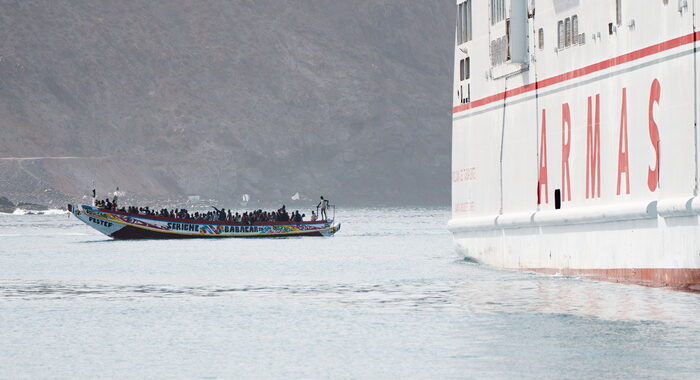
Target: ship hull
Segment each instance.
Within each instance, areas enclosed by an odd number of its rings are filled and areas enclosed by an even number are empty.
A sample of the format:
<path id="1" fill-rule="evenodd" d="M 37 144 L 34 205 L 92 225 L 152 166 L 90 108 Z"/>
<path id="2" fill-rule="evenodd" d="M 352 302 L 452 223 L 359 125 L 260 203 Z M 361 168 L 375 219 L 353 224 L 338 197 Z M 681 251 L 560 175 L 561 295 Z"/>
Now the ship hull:
<path id="1" fill-rule="evenodd" d="M 261 238 L 311 236 L 331 236 L 340 230 L 340 224 L 329 221 L 286 223 L 281 222 L 245 224 L 232 222 L 183 220 L 142 215 L 137 215 L 105 210 L 83 205 L 77 208 L 69 204 L 68 208 L 76 218 L 105 235 L 117 240 L 140 239 L 171 239 L 242 238 Z"/>
<path id="2" fill-rule="evenodd" d="M 596 280 L 617 282 L 641 285 L 653 287 L 668 287 L 697 292 L 700 291 L 700 269 L 684 268 L 629 268 L 607 269 L 579 269 L 565 268 L 561 269 L 539 268 L 526 268 L 523 270 L 550 275 L 557 275 L 581 277 L 585 277 Z"/>
<path id="3" fill-rule="evenodd" d="M 700 255 L 698 249 L 700 229 L 697 216 L 686 216 L 666 220 L 662 218 L 652 218 L 601 223 L 563 225 L 545 225 L 511 228 L 461 226 L 456 222 L 451 222 L 456 248 L 466 258 L 495 267 L 553 275 L 578 276 L 592 279 L 659 287 L 670 287 L 700 291 Z"/>
<path id="4" fill-rule="evenodd" d="M 650 2 L 641 7 L 633 0 L 571 2 L 543 1 L 531 2 L 506 0 L 503 18 L 488 7 L 491 2 L 457 1 L 463 11 L 458 17 L 458 27 L 468 24 L 455 45 L 455 65 L 452 142 L 452 217 L 448 227 L 453 234 L 458 251 L 475 261 L 501 268 L 586 277 L 613 281 L 696 289 L 700 284 L 700 135 L 697 111 L 700 107 L 700 59 L 696 3 L 675 7 L 666 2 Z"/>

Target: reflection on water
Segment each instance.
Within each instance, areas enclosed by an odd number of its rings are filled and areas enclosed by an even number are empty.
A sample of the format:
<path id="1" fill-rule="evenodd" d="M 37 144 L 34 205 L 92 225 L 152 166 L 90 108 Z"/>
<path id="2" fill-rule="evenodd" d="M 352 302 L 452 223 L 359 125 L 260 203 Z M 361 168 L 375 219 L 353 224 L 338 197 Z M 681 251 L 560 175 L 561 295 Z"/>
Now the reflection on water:
<path id="1" fill-rule="evenodd" d="M 608 320 L 642 320 L 674 322 L 694 322 L 700 314 L 700 299 L 695 295 L 663 289 L 652 289 L 626 285 L 607 284 L 567 277 L 558 277 L 502 272 L 474 265 L 464 272 L 480 271 L 497 276 L 497 281 L 476 277 L 471 280 L 429 281 L 403 281 L 395 283 L 295 284 L 266 286 L 260 285 L 220 286 L 176 286 L 169 284 L 125 285 L 53 283 L 40 281 L 0 280 L 0 299 L 10 300 L 15 299 L 28 301 L 39 299 L 101 298 L 112 300 L 139 298 L 198 297 L 244 297 L 285 299 L 291 302 L 341 307 L 353 307 L 377 310 L 442 312 L 567 314 L 592 317 Z"/>
<path id="2" fill-rule="evenodd" d="M 130 377 L 399 378 L 542 378 L 635 378 L 694 377 L 700 370 L 699 294 L 607 283 L 562 276 L 549 276 L 493 269 L 465 261 L 454 252 L 450 235 L 444 230 L 449 214 L 443 210 L 421 209 L 366 210 L 339 212 L 343 230 L 333 238 L 304 239 L 180 241 L 111 241 L 66 215 L 0 215 L 0 321 L 0 341 L 0 357 L 7 359 L 0 369 L 0 378 L 33 377 Z M 150 366 L 132 363 L 134 355 Z"/>

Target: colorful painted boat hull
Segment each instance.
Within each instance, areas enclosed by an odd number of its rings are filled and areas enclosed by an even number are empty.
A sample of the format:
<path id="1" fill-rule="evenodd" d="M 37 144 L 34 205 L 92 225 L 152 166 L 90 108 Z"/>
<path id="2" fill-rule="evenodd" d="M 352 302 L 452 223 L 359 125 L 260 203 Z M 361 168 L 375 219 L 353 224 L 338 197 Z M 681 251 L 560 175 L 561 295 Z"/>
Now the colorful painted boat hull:
<path id="1" fill-rule="evenodd" d="M 166 239 L 201 238 L 250 238 L 273 237 L 310 236 L 333 236 L 340 228 L 340 224 L 332 221 L 257 224 L 248 225 L 239 223 L 212 221 L 199 221 L 165 218 L 108 211 L 85 205 L 79 207 L 68 205 L 68 210 L 80 220 L 91 227 L 106 235 L 115 239 Z"/>

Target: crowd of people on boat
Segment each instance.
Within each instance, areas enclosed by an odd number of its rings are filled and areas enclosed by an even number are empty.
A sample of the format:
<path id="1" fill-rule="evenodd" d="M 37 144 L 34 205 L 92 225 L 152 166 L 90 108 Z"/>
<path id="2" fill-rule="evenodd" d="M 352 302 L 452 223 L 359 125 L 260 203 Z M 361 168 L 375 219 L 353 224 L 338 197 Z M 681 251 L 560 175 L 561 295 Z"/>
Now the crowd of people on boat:
<path id="1" fill-rule="evenodd" d="M 239 213 L 232 210 L 220 209 L 213 207 L 215 211 L 201 211 L 191 212 L 186 209 L 168 209 L 164 208 L 157 210 L 147 207 L 126 206 L 118 207 L 116 196 L 112 202 L 108 199 L 95 201 L 95 206 L 102 209 L 137 215 L 152 216 L 176 219 L 203 221 L 218 221 L 248 224 L 274 222 L 304 222 L 307 215 L 301 213 L 297 210 L 288 213 L 285 204 L 277 210 L 271 211 L 265 211 L 261 209 Z M 320 205 L 323 217 L 326 218 L 326 210 L 329 202 L 321 197 L 322 201 Z M 318 217 L 317 212 L 311 211 L 310 221 L 317 221 Z"/>

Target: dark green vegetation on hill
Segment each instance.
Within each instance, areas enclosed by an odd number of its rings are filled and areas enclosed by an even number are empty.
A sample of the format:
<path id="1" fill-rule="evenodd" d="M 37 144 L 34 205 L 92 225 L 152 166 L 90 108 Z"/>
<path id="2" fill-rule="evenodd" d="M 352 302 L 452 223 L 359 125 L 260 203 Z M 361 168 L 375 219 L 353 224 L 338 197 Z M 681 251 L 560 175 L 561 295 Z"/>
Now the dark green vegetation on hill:
<path id="1" fill-rule="evenodd" d="M 322 193 L 343 204 L 449 204 L 450 115 L 454 1 L 371 0 L 347 1 L 308 0 L 300 1 L 266 0 L 210 1 L 188 0 L 148 1 L 111 0 L 1 0 L 0 9 L 0 194 L 37 201 L 52 198 L 83 196 L 94 179 L 105 192 L 117 186 L 134 196 L 171 197 L 195 194 L 222 199 L 237 199 L 246 192 L 254 199 L 286 199 L 296 192 L 313 198 Z"/>

